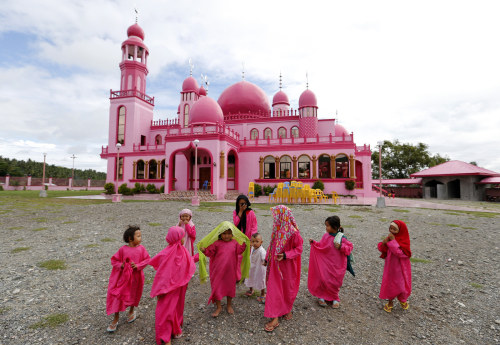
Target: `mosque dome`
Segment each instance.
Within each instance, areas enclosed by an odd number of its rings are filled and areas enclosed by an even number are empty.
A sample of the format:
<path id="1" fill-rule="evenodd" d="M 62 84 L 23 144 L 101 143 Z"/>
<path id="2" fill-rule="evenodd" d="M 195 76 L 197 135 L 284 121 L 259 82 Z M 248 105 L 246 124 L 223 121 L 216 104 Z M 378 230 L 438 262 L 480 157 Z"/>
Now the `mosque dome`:
<path id="1" fill-rule="evenodd" d="M 135 36 L 139 37 L 142 40 L 144 40 L 145 34 L 143 29 L 136 23 L 132 25 L 127 29 L 127 35 L 128 37 Z"/>
<path id="2" fill-rule="evenodd" d="M 224 118 L 222 110 L 218 103 L 213 99 L 209 97 L 203 97 L 196 101 L 193 105 L 190 111 L 189 116 L 189 125 L 196 125 L 224 123 Z"/>
<path id="3" fill-rule="evenodd" d="M 200 86 L 199 93 L 200 96 L 206 96 L 207 94 L 207 93 L 203 86 Z"/>
<path id="4" fill-rule="evenodd" d="M 186 78 L 183 83 L 182 86 L 182 92 L 194 92 L 198 93 L 199 91 L 199 86 L 196 80 L 196 79 L 191 76 L 187 78 Z"/>
<path id="5" fill-rule="evenodd" d="M 299 109 L 305 107 L 313 107 L 317 108 L 317 100 L 315 95 L 311 90 L 307 89 L 300 95 L 299 102 Z"/>
<path id="6" fill-rule="evenodd" d="M 337 137 L 342 137 L 343 135 L 348 136 L 349 136 L 349 134 L 347 130 L 341 125 L 337 124 L 335 124 L 335 131 L 334 136 Z"/>
<path id="7" fill-rule="evenodd" d="M 289 106 L 290 105 L 288 97 L 285 92 L 284 92 L 280 90 L 274 95 L 273 100 L 272 106 L 274 106 L 278 104 L 285 104 Z"/>
<path id="8" fill-rule="evenodd" d="M 225 115 L 242 113 L 240 114 L 260 114 L 263 116 L 270 116 L 270 107 L 268 98 L 264 91 L 254 84 L 246 81 L 240 81 L 230 86 L 224 90 L 218 99 L 218 102 Z"/>

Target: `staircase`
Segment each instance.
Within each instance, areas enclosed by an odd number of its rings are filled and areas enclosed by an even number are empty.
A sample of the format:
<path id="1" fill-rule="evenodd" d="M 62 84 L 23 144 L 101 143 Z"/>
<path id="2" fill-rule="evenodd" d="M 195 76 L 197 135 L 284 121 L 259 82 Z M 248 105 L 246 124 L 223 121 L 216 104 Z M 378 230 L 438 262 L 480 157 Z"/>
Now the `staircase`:
<path id="1" fill-rule="evenodd" d="M 160 196 L 162 200 L 174 201 L 190 201 L 194 196 L 194 191 L 172 191 L 172 192 L 168 194 L 164 193 L 160 194 Z M 197 193 L 198 197 L 199 197 L 200 201 L 216 201 L 217 199 L 216 195 L 213 195 L 208 191 L 199 190 Z"/>
<path id="2" fill-rule="evenodd" d="M 231 190 L 226 193 L 224 198 L 227 200 L 236 200 L 239 195 L 241 194 L 240 192 L 235 190 Z"/>

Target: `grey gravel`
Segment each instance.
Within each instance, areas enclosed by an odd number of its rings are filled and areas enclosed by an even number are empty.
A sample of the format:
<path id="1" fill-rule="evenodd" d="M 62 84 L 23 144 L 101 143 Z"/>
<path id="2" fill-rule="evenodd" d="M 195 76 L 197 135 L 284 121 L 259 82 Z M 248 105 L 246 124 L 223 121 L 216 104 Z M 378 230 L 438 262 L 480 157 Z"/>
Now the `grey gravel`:
<path id="1" fill-rule="evenodd" d="M 290 321 L 280 320 L 281 325 L 271 334 L 264 332 L 263 306 L 254 299 L 244 297 L 245 286 L 238 286 L 234 317 L 223 312 L 217 320 L 210 317 L 213 307 L 206 304 L 210 291 L 210 284 L 200 285 L 196 275 L 190 283 L 186 294 L 184 338 L 173 340 L 173 344 L 492 344 L 500 344 L 499 280 L 500 214 L 495 217 L 480 217 L 472 213 L 427 209 L 379 209 L 367 206 L 296 205 L 291 206 L 304 239 L 303 267 L 300 290 L 294 306 L 294 318 Z M 146 281 L 143 298 L 138 309 L 138 320 L 128 325 L 123 312 L 116 334 L 107 334 L 106 328 L 111 319 L 105 311 L 107 285 L 111 267 L 110 258 L 122 244 L 122 234 L 128 224 L 140 224 L 143 235 L 143 244 L 152 256 L 164 248 L 167 228 L 176 224 L 179 210 L 192 206 L 183 202 L 127 202 L 118 204 L 61 205 L 47 207 L 25 204 L 16 208 L 8 203 L 0 203 L 0 233 L 2 240 L 0 251 L 0 344 L 154 344 L 154 322 L 155 300 L 148 297 L 155 271 L 149 267 L 145 269 Z M 354 244 L 356 278 L 347 273 L 341 293 L 341 309 L 321 308 L 307 290 L 307 271 L 309 251 L 308 238 L 319 240 L 324 232 L 324 219 L 331 214 L 339 215 L 348 237 Z M 391 219 L 401 219 L 407 222 L 410 232 L 413 256 L 428 261 L 412 263 L 413 285 L 409 311 L 404 311 L 397 305 L 390 315 L 382 310 L 384 302 L 378 299 L 383 267 L 376 245 L 386 233 Z M 232 219 L 233 206 L 213 204 L 193 209 L 199 240 L 220 222 Z M 269 243 L 272 223 L 268 206 L 253 204 L 266 248 Z M 33 328 L 43 317 L 57 313 L 67 314 L 70 320 L 53 328 Z M 65 270 L 47 270 L 38 266 L 40 262 L 53 259 L 64 260 L 67 266 Z M 30 249 L 12 252 L 22 246 Z"/>

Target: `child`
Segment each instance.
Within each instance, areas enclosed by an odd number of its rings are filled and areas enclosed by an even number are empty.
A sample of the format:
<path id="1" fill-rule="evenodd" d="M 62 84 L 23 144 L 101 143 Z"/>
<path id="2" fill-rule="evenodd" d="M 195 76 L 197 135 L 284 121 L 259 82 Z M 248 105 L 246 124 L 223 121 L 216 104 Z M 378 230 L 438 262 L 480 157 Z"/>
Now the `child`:
<path id="1" fill-rule="evenodd" d="M 266 274 L 267 295 L 265 305 L 264 316 L 273 319 L 265 325 L 265 331 L 271 332 L 279 326 L 278 318 L 283 315 L 285 320 L 289 320 L 293 317 L 292 312 L 293 304 L 298 292 L 300 284 L 301 260 L 302 247 L 303 241 L 294 218 L 289 208 L 283 205 L 279 205 L 271 209 L 273 220 L 273 230 L 269 247 L 266 254 L 266 259 L 265 263 L 267 267 Z"/>
<path id="2" fill-rule="evenodd" d="M 179 219 L 178 226 L 185 230 L 185 234 L 184 245 L 192 257 L 194 254 L 194 244 L 196 237 L 196 231 L 194 223 L 192 221 L 192 211 L 188 209 L 182 209 L 179 214 Z"/>
<path id="3" fill-rule="evenodd" d="M 163 342 L 170 344 L 171 337 L 178 338 L 182 336 L 183 315 L 185 296 L 188 283 L 195 271 L 195 259 L 184 246 L 185 235 L 184 231 L 181 227 L 176 226 L 169 228 L 166 238 L 169 245 L 150 260 L 149 265 L 153 266 L 156 272 L 151 291 L 151 297 L 157 297 L 157 304 L 155 316 L 155 323 L 156 343 L 159 345 Z"/>
<path id="4" fill-rule="evenodd" d="M 127 245 L 122 246 L 115 255 L 111 258 L 112 270 L 109 280 L 106 307 L 107 315 L 114 314 L 114 319 L 107 329 L 108 332 L 115 332 L 117 328 L 117 324 L 119 320 L 119 312 L 125 311 L 128 306 L 130 307 L 127 323 L 135 322 L 136 314 L 133 308 L 138 306 L 142 295 L 144 283 L 144 277 L 143 268 L 147 265 L 147 261 L 150 257 L 146 249 L 140 244 L 142 240 L 140 227 L 136 226 L 129 226 L 124 233 L 123 238 Z"/>
<path id="5" fill-rule="evenodd" d="M 224 296 L 227 296 L 227 310 L 229 314 L 235 314 L 232 305 L 232 298 L 235 297 L 236 290 L 235 283 L 237 279 L 238 255 L 243 253 L 243 260 L 241 266 L 241 275 L 243 278 L 248 277 L 249 266 L 250 262 L 249 257 L 249 239 L 230 222 L 224 221 L 198 244 L 198 248 L 202 254 L 200 254 L 200 278 L 203 283 L 206 279 L 205 256 L 210 258 L 210 264 L 209 269 L 210 273 L 211 293 L 208 303 L 216 303 L 216 309 L 211 317 L 218 317 L 221 311 L 221 301 Z"/>
<path id="6" fill-rule="evenodd" d="M 406 224 L 402 221 L 398 220 L 394 220 L 390 225 L 389 230 L 389 234 L 382 242 L 378 243 L 378 250 L 382 253 L 380 257 L 385 259 L 382 281 L 379 298 L 388 300 L 388 303 L 384 305 L 384 310 L 389 313 L 392 311 L 394 298 L 398 299 L 402 308 L 406 310 L 410 307 L 407 300 L 411 293 L 411 266 L 410 259 L 411 255 L 410 244 L 410 238 Z"/>
<path id="7" fill-rule="evenodd" d="M 245 285 L 250 289 L 244 294 L 248 296 L 253 296 L 253 289 L 261 290 L 261 294 L 256 300 L 261 303 L 265 303 L 265 297 L 266 293 L 265 290 L 266 284 L 265 280 L 266 276 L 266 269 L 263 264 L 266 256 L 266 252 L 262 245 L 262 236 L 258 233 L 252 234 L 251 241 L 252 248 L 251 255 L 251 264 L 249 273 L 249 277 L 245 281 Z"/>
<path id="8" fill-rule="evenodd" d="M 330 216 L 325 221 L 326 232 L 319 243 L 311 239 L 308 241 L 311 245 L 308 278 L 308 288 L 311 294 L 319 298 L 319 306 L 326 307 L 328 303 L 335 309 L 340 307 L 339 291 L 343 283 L 344 276 L 348 265 L 348 257 L 352 251 L 353 247 L 352 243 L 340 234 L 339 239 L 340 243 L 334 241 L 338 233 L 343 233 L 343 229 L 340 225 L 340 220 L 338 216 Z"/>

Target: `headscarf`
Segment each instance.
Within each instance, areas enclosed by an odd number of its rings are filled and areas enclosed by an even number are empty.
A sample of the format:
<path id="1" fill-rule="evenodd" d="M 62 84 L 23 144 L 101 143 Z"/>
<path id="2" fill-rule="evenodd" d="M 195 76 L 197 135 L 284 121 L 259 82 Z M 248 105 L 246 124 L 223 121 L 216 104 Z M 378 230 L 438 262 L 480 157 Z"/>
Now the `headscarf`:
<path id="1" fill-rule="evenodd" d="M 198 243 L 197 246 L 199 254 L 199 266 L 200 282 L 202 283 L 206 282 L 208 275 L 206 268 L 206 256 L 202 253 L 200 249 L 201 247 L 206 248 L 213 243 L 219 239 L 219 235 L 227 230 L 231 230 L 233 237 L 232 239 L 237 241 L 240 245 L 246 242 L 246 248 L 243 253 L 243 257 L 241 265 L 241 278 L 247 278 L 249 274 L 250 264 L 250 241 L 247 236 L 240 231 L 234 224 L 228 221 L 225 221 L 221 223 Z"/>
<path id="2" fill-rule="evenodd" d="M 192 220 L 192 211 L 189 209 L 184 209 L 180 211 L 179 216 L 179 221 L 182 214 L 188 214 L 190 217 L 189 223 L 188 223 L 192 228 L 194 225 L 194 224 Z M 185 225 L 183 224 L 182 223 L 180 227 L 182 227 L 185 231 Z"/>
<path id="3" fill-rule="evenodd" d="M 246 234 L 246 216 L 248 212 L 252 210 L 252 209 L 248 207 L 252 205 L 251 204 L 247 196 L 243 195 L 239 195 L 236 200 L 236 214 L 238 215 L 240 210 L 240 206 L 239 204 L 240 200 L 244 199 L 247 205 L 247 209 L 243 213 L 237 226 L 237 228 L 245 234 Z"/>
<path id="4" fill-rule="evenodd" d="M 192 211 L 188 209 L 184 209 L 180 211 L 179 216 L 180 228 L 184 229 L 185 233 L 184 237 L 185 239 L 184 246 L 188 251 L 189 253 L 193 255 L 194 253 L 194 244 L 191 238 L 188 234 L 184 223 L 180 222 L 182 214 L 187 214 L 191 217 L 188 223 L 191 228 L 193 228 L 194 224 L 192 220 Z"/>
<path id="5" fill-rule="evenodd" d="M 398 233 L 394 235 L 397 242 L 403 252 L 409 257 L 411 257 L 410 240 L 409 233 L 406 225 L 403 221 L 399 220 L 394 220 L 393 223 L 395 223 L 399 229 Z M 384 259 L 387 255 L 387 246 L 385 246 L 380 257 Z"/>
<path id="6" fill-rule="evenodd" d="M 273 229 L 269 248 L 266 254 L 267 268 L 266 278 L 269 276 L 270 265 L 271 265 L 278 254 L 282 253 L 286 243 L 295 233 L 299 232 L 299 230 L 293 215 L 288 207 L 283 205 L 279 205 L 271 208 L 271 211 L 273 219 Z"/>
<path id="7" fill-rule="evenodd" d="M 151 297 L 167 293 L 187 284 L 194 274 L 196 267 L 193 259 L 186 249 L 180 242 L 184 236 L 184 229 L 178 226 L 169 228 L 166 239 L 169 245 L 152 258 L 148 264 L 152 266 L 157 270 L 151 290 Z"/>

